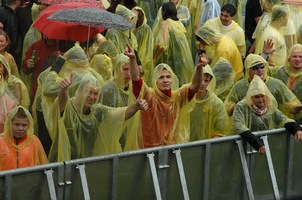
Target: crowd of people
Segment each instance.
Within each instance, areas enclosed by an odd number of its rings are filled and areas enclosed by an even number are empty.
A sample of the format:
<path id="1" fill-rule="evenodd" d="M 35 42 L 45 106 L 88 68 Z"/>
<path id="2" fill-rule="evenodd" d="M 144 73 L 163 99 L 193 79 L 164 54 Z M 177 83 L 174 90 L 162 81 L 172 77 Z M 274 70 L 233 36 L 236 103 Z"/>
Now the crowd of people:
<path id="1" fill-rule="evenodd" d="M 288 7 L 277 0 L 248 0 L 244 8 L 239 0 L 235 5 L 228 1 L 174 0 L 99 0 L 99 7 L 123 17 L 133 25 L 132 29 L 124 30 L 110 28 L 96 35 L 85 43 L 54 38 L 48 38 L 46 34 L 34 28 L 32 24 L 42 12 L 50 6 L 37 1 L 27 2 L 25 7 L 23 0 L 7 0 L 1 2 L 0 13 L 0 107 L 0 152 L 0 170 L 4 170 L 126 151 L 227 136 L 238 134 L 261 154 L 265 153 L 264 143 L 252 132 L 283 127 L 298 141 L 302 141 L 302 129 L 299 125 L 302 121 L 301 87 L 302 73 L 302 44 L 299 44 L 299 27 L 295 27 Z M 245 20 L 241 19 L 243 8 L 245 12 Z"/>

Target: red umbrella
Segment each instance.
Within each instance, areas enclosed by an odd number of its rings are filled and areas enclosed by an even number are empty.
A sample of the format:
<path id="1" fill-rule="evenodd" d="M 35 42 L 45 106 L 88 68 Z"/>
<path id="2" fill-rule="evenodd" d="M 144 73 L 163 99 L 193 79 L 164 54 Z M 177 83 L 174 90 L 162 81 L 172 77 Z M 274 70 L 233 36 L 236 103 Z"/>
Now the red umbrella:
<path id="1" fill-rule="evenodd" d="M 59 10 L 75 8 L 81 8 L 90 7 L 104 9 L 99 5 L 92 3 L 85 3 L 69 2 L 65 3 L 52 5 L 51 5 L 46 8 L 41 12 L 36 20 L 33 24 L 33 28 L 34 27 L 41 32 L 51 39 L 66 40 L 71 40 L 75 41 L 84 42 L 88 40 L 88 34 L 90 38 L 106 29 L 104 28 L 97 28 L 84 26 L 82 25 L 70 24 L 58 21 L 48 20 L 47 17 Z"/>

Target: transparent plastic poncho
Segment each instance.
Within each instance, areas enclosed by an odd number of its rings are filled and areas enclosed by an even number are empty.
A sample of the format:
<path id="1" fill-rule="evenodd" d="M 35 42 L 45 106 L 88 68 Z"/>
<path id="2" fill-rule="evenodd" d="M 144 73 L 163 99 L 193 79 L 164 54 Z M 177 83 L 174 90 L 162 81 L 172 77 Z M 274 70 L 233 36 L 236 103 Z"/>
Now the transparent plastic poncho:
<path id="1" fill-rule="evenodd" d="M 270 130 L 276 128 L 280 128 L 284 126 L 288 122 L 293 122 L 293 120 L 289 118 L 280 111 L 277 106 L 277 103 L 270 91 L 262 80 L 259 76 L 254 76 L 254 77 L 249 86 L 247 93 L 246 99 L 239 102 L 235 108 L 233 120 L 233 128 L 234 134 L 240 134 L 246 131 L 255 131 Z M 252 107 L 253 102 L 251 97 L 260 94 L 265 95 L 267 110 L 264 114 L 260 116 L 256 114 Z"/>

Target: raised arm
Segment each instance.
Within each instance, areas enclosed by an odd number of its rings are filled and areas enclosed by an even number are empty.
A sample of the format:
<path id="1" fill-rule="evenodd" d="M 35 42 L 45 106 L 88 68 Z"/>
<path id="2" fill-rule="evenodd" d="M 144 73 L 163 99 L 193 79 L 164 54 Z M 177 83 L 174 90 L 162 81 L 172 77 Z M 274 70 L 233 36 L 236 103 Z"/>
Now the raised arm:
<path id="1" fill-rule="evenodd" d="M 127 43 L 127 48 L 125 49 L 124 54 L 130 58 L 130 72 L 132 80 L 137 81 L 140 79 L 140 75 L 139 68 L 136 61 L 136 56 L 134 51 Z"/>
<path id="2" fill-rule="evenodd" d="M 208 61 L 208 59 L 203 57 L 202 58 L 201 56 L 200 61 L 195 68 L 195 71 L 193 75 L 192 81 L 190 85 L 190 89 L 194 91 L 198 90 L 201 84 L 202 80 L 202 68 L 207 65 Z"/>
<path id="3" fill-rule="evenodd" d="M 58 100 L 59 104 L 60 112 L 63 112 L 65 109 L 68 98 L 69 98 L 68 87 L 71 85 L 73 77 L 73 72 L 71 72 L 69 76 L 64 78 L 60 83 L 60 89 L 58 95 Z"/>

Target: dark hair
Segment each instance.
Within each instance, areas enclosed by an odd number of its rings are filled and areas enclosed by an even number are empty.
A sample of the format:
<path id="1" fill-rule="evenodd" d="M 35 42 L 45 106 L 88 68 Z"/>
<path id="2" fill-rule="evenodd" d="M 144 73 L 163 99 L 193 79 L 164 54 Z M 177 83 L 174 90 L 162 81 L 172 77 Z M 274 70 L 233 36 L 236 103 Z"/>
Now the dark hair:
<path id="1" fill-rule="evenodd" d="M 135 1 L 136 0 L 122 0 L 121 4 L 125 6 L 126 7 L 131 10 L 133 8 L 138 5 L 137 4 Z"/>
<path id="2" fill-rule="evenodd" d="M 236 8 L 231 4 L 226 4 L 221 8 L 221 12 L 225 11 L 225 12 L 229 13 L 232 18 L 236 13 Z"/>
<path id="3" fill-rule="evenodd" d="M 123 1 L 121 0 L 111 0 L 110 3 L 110 5 L 106 10 L 110 12 L 115 13 L 116 8 L 118 5 L 119 4 Z"/>
<path id="4" fill-rule="evenodd" d="M 136 27 L 137 28 L 141 26 L 143 24 L 145 16 L 144 15 L 143 11 L 140 9 L 135 9 L 138 13 Z"/>
<path id="5" fill-rule="evenodd" d="M 175 21 L 177 21 L 180 19 L 177 17 L 177 13 L 176 6 L 171 2 L 167 2 L 162 5 L 162 16 L 163 20 L 165 20 L 169 18 Z"/>
<path id="6" fill-rule="evenodd" d="M 13 117 L 23 118 L 21 119 L 28 118 L 23 108 L 19 107 L 15 116 Z"/>

